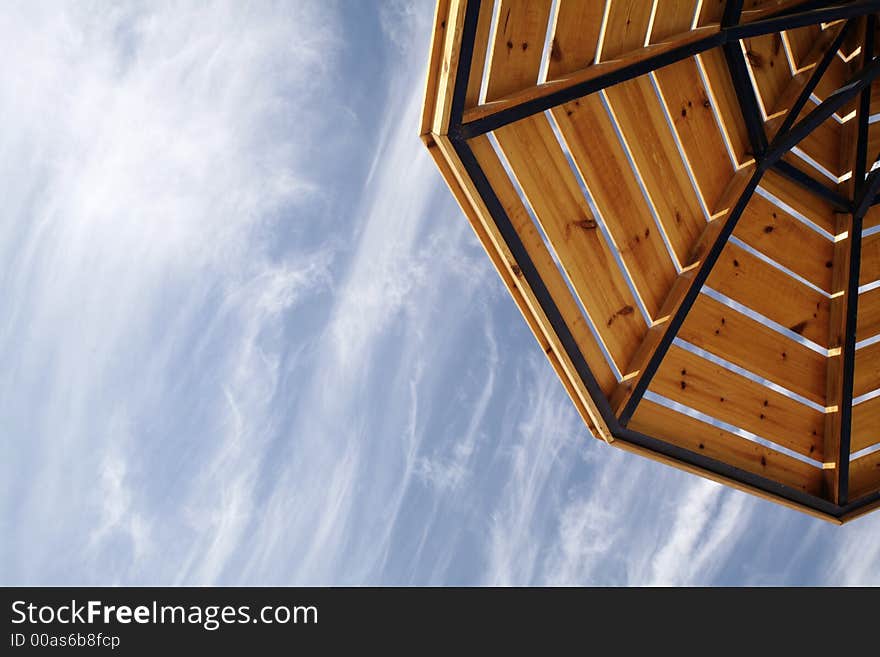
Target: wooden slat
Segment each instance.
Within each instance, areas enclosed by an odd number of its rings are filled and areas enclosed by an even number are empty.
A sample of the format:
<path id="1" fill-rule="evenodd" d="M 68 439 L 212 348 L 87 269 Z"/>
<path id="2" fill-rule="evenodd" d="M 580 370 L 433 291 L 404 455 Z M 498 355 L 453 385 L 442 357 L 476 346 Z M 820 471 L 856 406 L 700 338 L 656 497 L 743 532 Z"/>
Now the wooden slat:
<path id="1" fill-rule="evenodd" d="M 580 0 L 560 0 L 555 18 L 547 80 L 553 80 L 594 63 L 598 39 L 604 12 L 604 2 L 584 2 Z"/>
<path id="2" fill-rule="evenodd" d="M 880 388 L 880 342 L 861 348 L 856 351 L 854 373 L 853 396 L 856 397 Z"/>
<path id="3" fill-rule="evenodd" d="M 832 260 L 834 248 L 833 243 L 765 198 L 757 194 L 752 196 L 735 230 L 735 235 L 749 245 L 827 292 L 831 291 Z"/>
<path id="4" fill-rule="evenodd" d="M 674 264 L 670 257 L 641 188 L 599 94 L 594 94 L 556 108 L 552 111 L 570 153 L 586 183 L 598 211 L 610 232 L 650 317 L 656 318 L 677 274 Z"/>
<path id="5" fill-rule="evenodd" d="M 610 0 L 604 40 L 600 57 L 600 61 L 605 61 L 638 49 L 644 46 L 653 3 L 642 0 Z"/>
<path id="6" fill-rule="evenodd" d="M 741 22 L 749 22 L 766 18 L 773 14 L 784 10 L 793 8 L 804 3 L 804 0 L 745 0 L 743 3 L 743 11 L 741 17 Z"/>
<path id="7" fill-rule="evenodd" d="M 877 451 L 850 462 L 849 494 L 850 500 L 854 501 L 880 489 L 880 451 Z"/>
<path id="8" fill-rule="evenodd" d="M 821 471 L 809 464 L 782 453 L 649 400 L 643 400 L 629 424 L 633 429 L 659 438 L 667 442 L 773 480 L 788 486 L 816 495 L 821 491 Z"/>
<path id="9" fill-rule="evenodd" d="M 689 30 L 693 20 L 697 0 L 657 0 L 654 20 L 651 32 L 650 43 L 656 43 L 661 42 L 666 38 Z"/>
<path id="10" fill-rule="evenodd" d="M 555 249 L 567 274 L 617 365 L 626 364 L 647 328 L 612 253 L 602 236 L 575 177 L 545 115 L 538 115 L 503 127 L 494 133 L 514 171 L 522 189 Z"/>
<path id="11" fill-rule="evenodd" d="M 464 117 L 465 122 L 475 121 L 533 100 L 539 99 L 582 83 L 613 73 L 694 42 L 702 40 L 718 32 L 718 26 L 710 26 L 697 30 L 693 30 L 660 43 L 641 48 L 618 57 L 598 64 L 590 65 L 563 76 L 559 79 L 523 89 L 466 111 Z"/>
<path id="12" fill-rule="evenodd" d="M 703 67 L 707 83 L 707 91 L 711 94 L 712 102 L 718 109 L 721 129 L 740 167 L 753 159 L 747 128 L 743 119 L 737 94 L 732 82 L 723 49 L 717 48 L 706 52 L 697 56 L 697 61 Z"/>
<path id="13" fill-rule="evenodd" d="M 823 31 L 819 26 L 811 25 L 791 30 L 787 30 L 784 34 L 784 38 L 788 43 L 791 50 L 795 66 L 795 71 L 800 71 L 808 68 L 817 61 L 812 55 L 815 45 L 822 37 Z"/>
<path id="14" fill-rule="evenodd" d="M 858 309 L 857 340 L 860 341 L 874 336 L 880 333 L 880 288 L 875 288 L 860 295 Z"/>
<path id="15" fill-rule="evenodd" d="M 759 98 L 766 114 L 771 118 L 771 112 L 776 105 L 778 99 L 789 83 L 792 78 L 790 69 L 783 46 L 781 33 L 775 33 L 751 38 L 743 41 L 748 63 L 753 75 L 759 94 Z"/>
<path id="16" fill-rule="evenodd" d="M 654 378 L 649 390 L 804 455 L 821 461 L 824 414 L 796 402 L 787 397 L 674 345 L 673 344 Z"/>
<path id="17" fill-rule="evenodd" d="M 876 397 L 853 406 L 851 442 L 851 452 L 854 453 L 880 442 L 880 397 Z"/>
<path id="18" fill-rule="evenodd" d="M 725 189 L 730 182 L 734 171 L 712 110 L 709 96 L 701 80 L 695 59 L 690 58 L 660 69 L 654 73 L 663 97 L 707 208 L 715 207 Z"/>
<path id="19" fill-rule="evenodd" d="M 841 145 L 841 124 L 832 117 L 822 123 L 812 131 L 799 143 L 798 147 L 816 162 L 837 177 L 841 177 L 850 167 L 842 168 L 839 157 Z"/>
<path id="20" fill-rule="evenodd" d="M 880 233 L 876 233 L 862 239 L 861 255 L 860 285 L 865 285 L 875 281 L 880 280 Z"/>
<path id="21" fill-rule="evenodd" d="M 468 81 L 465 103 L 465 109 L 478 105 L 487 53 L 494 7 L 494 2 L 488 0 L 481 3 L 479 11 L 478 20 Z"/>
<path id="22" fill-rule="evenodd" d="M 709 352 L 824 406 L 825 400 L 826 357 L 778 333 L 758 322 L 701 293 L 690 311 L 678 334 L 680 338 Z"/>
<path id="23" fill-rule="evenodd" d="M 762 178 L 759 186 L 829 233 L 835 236 L 834 211 L 833 206 L 821 198 L 806 191 L 801 187 L 789 181 L 773 171 L 767 171 Z"/>
<path id="24" fill-rule="evenodd" d="M 552 0 L 501 0 L 500 12 L 489 65 L 486 101 L 491 101 L 501 97 L 536 85 L 537 81 Z"/>
<path id="25" fill-rule="evenodd" d="M 424 135 L 435 129 L 435 118 L 448 108 L 448 103 L 451 99 L 451 89 L 444 89 L 441 85 L 441 77 L 448 77 L 448 72 L 443 72 L 443 64 L 448 65 L 452 63 L 452 57 L 457 63 L 457 56 L 452 49 L 456 44 L 450 40 L 455 24 L 455 13 L 450 22 L 450 0 L 439 0 L 436 4 L 426 83 L 425 99 L 420 126 L 420 135 Z M 438 109 L 438 105 L 444 102 L 444 98 L 447 105 L 445 109 Z M 449 123 L 446 117 L 446 124 L 438 126 L 442 129 Z M 454 4 L 459 5 L 457 0 Z M 463 12 L 461 17 L 463 21 Z"/>
<path id="26" fill-rule="evenodd" d="M 870 207 L 863 219 L 863 228 L 866 229 L 880 225 L 880 205 Z"/>
<path id="27" fill-rule="evenodd" d="M 487 138 L 483 135 L 468 142 L 496 195 L 501 203 L 560 313 L 571 331 L 579 349 L 587 361 L 594 376 L 604 391 L 614 388 L 616 377 L 607 363 L 579 308 L 543 239 L 515 189 L 506 171 Z M 518 270 L 511 268 L 519 285 L 523 277 L 515 275 Z"/>
<path id="28" fill-rule="evenodd" d="M 726 245 L 707 282 L 707 286 L 733 299 L 768 318 L 822 346 L 827 346 L 828 337 L 829 303 L 827 298 L 734 244 Z"/>
<path id="29" fill-rule="evenodd" d="M 706 223 L 697 194 L 689 178 L 686 167 L 680 156 L 673 136 L 663 115 L 663 109 L 649 77 L 643 76 L 607 89 L 606 93 L 613 115 L 622 132 L 669 241 L 680 263 L 687 264 L 696 239 L 703 233 Z"/>
<path id="30" fill-rule="evenodd" d="M 720 23 L 722 18 L 727 0 L 704 0 L 700 9 L 700 14 L 698 22 L 698 26 L 704 26 L 712 24 Z"/>

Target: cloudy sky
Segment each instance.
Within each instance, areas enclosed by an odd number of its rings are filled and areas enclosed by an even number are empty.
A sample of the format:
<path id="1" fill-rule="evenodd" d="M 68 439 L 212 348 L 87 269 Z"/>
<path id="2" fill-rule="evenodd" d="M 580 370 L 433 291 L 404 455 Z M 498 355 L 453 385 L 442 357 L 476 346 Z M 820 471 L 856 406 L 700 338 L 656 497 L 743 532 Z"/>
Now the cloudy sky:
<path id="1" fill-rule="evenodd" d="M 840 528 L 603 445 L 590 438 L 417 137 L 433 2 L 297 2 L 5 2 L 0 13 L 0 40 L 9 56 L 0 59 L 0 427 L 0 584 L 880 584 L 880 513 Z"/>

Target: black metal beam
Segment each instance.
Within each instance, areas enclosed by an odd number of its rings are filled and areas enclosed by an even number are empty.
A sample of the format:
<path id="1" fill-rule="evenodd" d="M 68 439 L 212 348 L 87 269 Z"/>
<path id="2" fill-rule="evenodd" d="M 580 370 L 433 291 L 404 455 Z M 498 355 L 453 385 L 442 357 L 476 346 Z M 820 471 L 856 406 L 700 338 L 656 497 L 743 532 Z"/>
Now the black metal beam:
<path id="1" fill-rule="evenodd" d="M 794 147 L 852 98 L 866 88 L 870 88 L 872 81 L 880 75 L 880 62 L 874 61 L 869 64 L 852 77 L 841 87 L 827 97 L 787 132 L 778 134 L 767 150 L 765 158 L 768 166 L 773 164 Z"/>
<path id="2" fill-rule="evenodd" d="M 741 114 L 749 136 L 752 152 L 756 158 L 762 156 L 767 146 L 767 140 L 763 125 L 764 123 L 757 96 L 749 74 L 747 65 L 740 40 L 724 42 L 723 49 L 726 63 L 736 94 Z M 743 4 L 742 0 L 727 0 L 721 23 L 722 28 L 728 28 L 739 23 Z"/>
<path id="3" fill-rule="evenodd" d="M 810 98 L 817 85 L 836 55 L 848 33 L 856 22 L 851 18 L 844 25 L 812 72 L 810 77 L 796 100 L 788 111 L 776 134 L 782 134 L 788 131 Z"/>
<path id="4" fill-rule="evenodd" d="M 847 213 L 851 212 L 852 206 L 851 201 L 840 194 L 836 191 L 824 185 L 818 181 L 785 160 L 779 160 L 772 165 L 772 169 L 789 180 L 831 203 L 836 211 Z"/>
<path id="5" fill-rule="evenodd" d="M 726 28 L 735 25 L 740 22 L 743 5 L 743 0 L 727 0 L 721 21 L 721 27 Z"/>
<path id="6" fill-rule="evenodd" d="M 726 62 L 736 94 L 743 119 L 746 126 L 753 155 L 759 159 L 764 153 L 767 147 L 767 139 L 764 127 L 764 123 L 757 96 L 748 71 L 746 60 L 739 41 L 724 43 L 723 49 Z"/>
<path id="7" fill-rule="evenodd" d="M 784 30 L 859 16 L 875 11 L 880 11 L 880 0 L 859 0 L 861 1 L 781 15 L 745 24 L 734 25 L 697 40 L 572 85 L 558 89 L 540 97 L 528 99 L 490 115 L 451 127 L 450 130 L 465 138 L 472 138 L 560 105 L 634 78 L 716 47 L 742 39 L 774 33 Z"/>
<path id="8" fill-rule="evenodd" d="M 844 336 L 841 355 L 842 360 L 841 395 L 839 409 L 840 430 L 839 435 L 839 450 L 837 462 L 838 474 L 838 503 L 845 506 L 849 500 L 849 470 L 851 450 L 853 389 L 854 381 L 856 332 L 857 328 L 859 285 L 861 262 L 861 246 L 864 215 L 880 187 L 880 172 L 874 170 L 866 181 L 867 166 L 868 126 L 870 110 L 871 87 L 867 86 L 861 93 L 859 105 L 858 130 L 855 161 L 852 172 L 853 178 L 854 204 L 849 233 L 849 253 L 846 295 L 846 310 Z M 868 68 L 873 61 L 875 17 L 872 13 L 865 22 L 865 37 L 863 45 L 863 68 Z"/>
<path id="9" fill-rule="evenodd" d="M 640 373 L 624 406 L 619 415 L 619 421 L 622 427 L 627 425 L 666 355 L 680 328 L 697 299 L 704 284 L 716 263 L 759 182 L 764 170 L 760 167 L 756 167 L 744 190 L 722 225 L 715 240 L 704 257 L 701 265 L 695 274 L 683 299 L 669 320 L 666 328 L 648 362 Z"/>

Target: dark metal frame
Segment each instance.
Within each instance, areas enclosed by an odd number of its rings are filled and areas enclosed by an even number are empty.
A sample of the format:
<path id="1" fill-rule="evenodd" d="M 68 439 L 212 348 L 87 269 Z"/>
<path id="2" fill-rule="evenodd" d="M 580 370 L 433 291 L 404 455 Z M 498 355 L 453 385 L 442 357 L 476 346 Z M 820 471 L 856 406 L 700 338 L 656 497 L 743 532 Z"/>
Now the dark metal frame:
<path id="1" fill-rule="evenodd" d="M 880 501 L 880 491 L 850 503 L 847 498 L 850 434 L 850 422 L 844 422 L 841 433 L 839 504 L 627 428 L 628 422 L 704 284 L 764 172 L 771 168 L 831 202 L 837 210 L 853 214 L 843 370 L 845 404 L 840 415 L 844 421 L 851 415 L 851 409 L 862 217 L 880 193 L 880 169 L 866 176 L 867 112 L 861 114 L 854 199 L 846 199 L 781 159 L 787 152 L 858 93 L 863 110 L 870 101 L 870 83 L 880 75 L 880 62 L 873 59 L 873 28 L 867 32 L 862 70 L 795 124 L 797 112 L 792 112 L 769 145 L 767 141 L 755 93 L 739 43 L 742 39 L 839 19 L 849 20 L 830 47 L 841 44 L 856 17 L 868 16 L 869 29 L 873 27 L 880 0 L 829 3 L 805 2 L 761 20 L 741 25 L 742 0 L 728 0 L 720 31 L 704 38 L 535 99 L 527 100 L 474 121 L 464 122 L 464 108 L 481 0 L 468 0 L 451 106 L 449 137 L 455 151 L 583 383 L 601 417 L 614 438 L 839 519 Z M 655 351 L 618 418 L 593 375 L 572 334 L 469 145 L 467 140 L 495 129 L 719 46 L 723 47 L 756 159 L 755 171 L 721 229 Z M 795 106 L 802 108 L 831 59 L 822 58 Z"/>

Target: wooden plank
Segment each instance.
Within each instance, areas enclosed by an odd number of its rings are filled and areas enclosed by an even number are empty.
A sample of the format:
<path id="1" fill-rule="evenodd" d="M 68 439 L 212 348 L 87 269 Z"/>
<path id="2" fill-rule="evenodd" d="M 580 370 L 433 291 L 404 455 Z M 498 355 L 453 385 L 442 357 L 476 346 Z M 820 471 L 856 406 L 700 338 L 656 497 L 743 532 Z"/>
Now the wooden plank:
<path id="1" fill-rule="evenodd" d="M 880 489 L 880 450 L 854 460 L 850 464 L 849 493 L 850 500 L 854 501 Z"/>
<path id="2" fill-rule="evenodd" d="M 737 226 L 734 234 L 745 243 L 827 292 L 831 293 L 831 284 L 834 249 L 833 243 L 764 197 L 756 194 L 752 196 Z"/>
<path id="3" fill-rule="evenodd" d="M 638 181 L 599 94 L 593 94 L 551 110 L 561 134 L 575 163 L 586 183 L 596 207 L 613 238 L 630 275 L 650 317 L 656 318 L 677 274 L 676 270 Z"/>
<path id="4" fill-rule="evenodd" d="M 811 131 L 797 146 L 816 162 L 828 171 L 839 178 L 850 170 L 850 166 L 844 166 L 840 164 L 841 132 L 842 126 L 833 116 L 819 125 L 816 129 Z"/>
<path id="5" fill-rule="evenodd" d="M 880 342 L 860 348 L 856 352 L 854 372 L 853 397 L 857 397 L 880 388 Z"/>
<path id="6" fill-rule="evenodd" d="M 734 172 L 720 130 L 713 113 L 709 95 L 702 82 L 695 59 L 689 58 L 663 68 L 654 72 L 662 97 L 672 119 L 676 132 L 684 150 L 707 208 L 716 207 L 720 197 L 731 180 Z"/>
<path id="7" fill-rule="evenodd" d="M 425 135 L 432 130 L 434 121 L 439 90 L 440 76 L 445 50 L 450 7 L 450 0 L 438 0 L 436 5 L 430 49 L 429 54 L 428 69 L 425 87 L 425 96 L 420 127 L 420 135 Z"/>
<path id="8" fill-rule="evenodd" d="M 871 206 L 863 219 L 863 229 L 871 228 L 880 225 L 880 206 Z"/>
<path id="9" fill-rule="evenodd" d="M 707 83 L 707 88 L 714 106 L 718 108 L 720 128 L 739 166 L 743 166 L 753 159 L 748 133 L 742 114 L 737 94 L 732 82 L 724 53 L 720 47 L 705 52 L 697 56 L 698 65 L 702 66 Z"/>
<path id="10" fill-rule="evenodd" d="M 551 7 L 551 0 L 500 0 L 499 17 L 489 63 L 487 94 L 486 100 L 491 101 L 501 97 L 536 85 L 539 71 Z"/>
<path id="11" fill-rule="evenodd" d="M 880 288 L 875 288 L 860 295 L 858 308 L 857 339 L 859 341 L 872 337 L 880 333 Z"/>
<path id="12" fill-rule="evenodd" d="M 743 40 L 748 64 L 751 70 L 758 92 L 759 100 L 767 118 L 772 118 L 771 113 L 776 104 L 778 99 L 792 79 L 791 73 L 783 46 L 781 33 L 773 33 Z"/>
<path id="13" fill-rule="evenodd" d="M 465 108 L 473 107 L 478 104 L 484 73 L 494 7 L 494 2 L 487 0 L 480 5 L 471 64 L 469 72 L 468 83 L 465 101 Z"/>
<path id="14" fill-rule="evenodd" d="M 548 67 L 548 80 L 555 80 L 565 75 L 593 64 L 604 12 L 604 2 L 584 2 L 580 0 L 559 0 L 557 11 L 554 19 L 552 45 Z"/>
<path id="15" fill-rule="evenodd" d="M 784 42 L 787 42 L 794 62 L 794 71 L 799 72 L 812 68 L 817 59 L 812 56 L 816 42 L 827 37 L 822 36 L 827 30 L 823 31 L 818 25 L 811 25 L 792 30 L 788 30 L 783 33 Z"/>
<path id="16" fill-rule="evenodd" d="M 650 42 L 655 43 L 661 42 L 666 38 L 685 32 L 691 29 L 696 7 L 697 0 L 657 0 L 654 19 L 651 31 Z"/>
<path id="17" fill-rule="evenodd" d="M 865 285 L 880 280 L 880 233 L 876 233 L 862 239 L 861 254 L 860 285 Z"/>
<path id="18" fill-rule="evenodd" d="M 649 400 L 643 400 L 629 425 L 635 430 L 659 438 L 669 443 L 726 463 L 733 466 L 814 495 L 820 495 L 822 485 L 821 470 L 804 462 L 785 454 Z"/>
<path id="19" fill-rule="evenodd" d="M 804 4 L 804 0 L 745 0 L 743 3 L 743 11 L 741 17 L 741 22 L 746 23 L 766 18 L 771 15 L 784 10 L 794 8 L 800 5 Z"/>
<path id="20" fill-rule="evenodd" d="M 831 235 L 835 235 L 834 209 L 831 204 L 819 197 L 807 191 L 771 170 L 766 172 L 762 178 L 759 187 L 771 194 L 818 226 L 828 231 Z"/>
<path id="21" fill-rule="evenodd" d="M 545 115 L 537 115 L 496 130 L 495 135 L 543 229 L 556 251 L 562 265 L 615 362 L 620 366 L 626 364 L 645 333 L 646 326 L 610 248 L 602 237 L 584 196 Z"/>
<path id="22" fill-rule="evenodd" d="M 464 115 L 464 121 L 468 122 L 487 117 L 525 102 L 539 99 L 574 86 L 612 73 L 691 43 L 702 40 L 718 32 L 718 26 L 710 26 L 697 30 L 693 30 L 660 43 L 641 48 L 613 59 L 579 69 L 557 79 L 518 91 L 466 111 Z"/>
<path id="23" fill-rule="evenodd" d="M 442 36 L 443 41 L 442 50 L 437 63 L 433 59 L 434 55 L 432 50 L 432 68 L 439 63 L 438 72 L 435 79 L 437 92 L 433 108 L 433 119 L 429 130 L 436 135 L 445 135 L 448 131 L 451 115 L 451 109 L 458 66 L 466 9 L 466 0 L 450 0 L 448 14 L 445 20 L 441 20 L 439 26 L 435 26 L 435 36 Z"/>
<path id="24" fill-rule="evenodd" d="M 610 0 L 610 5 L 607 11 L 607 17 L 605 35 L 599 59 L 605 61 L 644 47 L 653 3 L 642 0 Z"/>
<path id="25" fill-rule="evenodd" d="M 680 338 L 819 404 L 825 406 L 826 357 L 798 343 L 783 336 L 762 324 L 701 293 L 678 333 Z"/>
<path id="26" fill-rule="evenodd" d="M 567 326 L 572 333 L 579 350 L 584 356 L 593 374 L 604 392 L 616 385 L 616 379 L 589 327 L 543 239 L 512 183 L 507 173 L 487 137 L 481 136 L 468 142 L 496 195 L 501 203 Z M 522 280 L 521 271 L 512 268 L 515 278 Z"/>
<path id="27" fill-rule="evenodd" d="M 880 442 L 880 397 L 876 397 L 853 406 L 851 442 L 851 452 L 854 453 Z"/>
<path id="28" fill-rule="evenodd" d="M 668 239 L 680 263 L 687 264 L 695 243 L 705 228 L 706 222 L 698 197 L 664 116 L 662 106 L 649 77 L 643 76 L 609 88 L 606 93 L 613 115 L 623 134 Z"/>
<path id="29" fill-rule="evenodd" d="M 720 23 L 722 18 L 727 0 L 704 0 L 700 8 L 700 13 L 698 22 L 698 26 L 705 26 Z"/>
<path id="30" fill-rule="evenodd" d="M 824 413 L 819 412 L 677 346 L 673 344 L 649 387 L 652 391 L 703 413 L 821 462 Z"/>
<path id="31" fill-rule="evenodd" d="M 822 346 L 828 346 L 829 299 L 732 243 L 728 243 L 725 247 L 707 282 L 707 286 L 735 300 L 762 315 Z"/>

